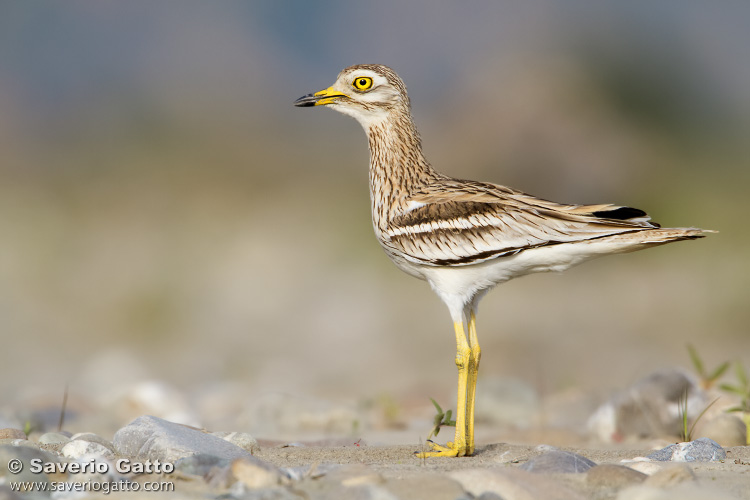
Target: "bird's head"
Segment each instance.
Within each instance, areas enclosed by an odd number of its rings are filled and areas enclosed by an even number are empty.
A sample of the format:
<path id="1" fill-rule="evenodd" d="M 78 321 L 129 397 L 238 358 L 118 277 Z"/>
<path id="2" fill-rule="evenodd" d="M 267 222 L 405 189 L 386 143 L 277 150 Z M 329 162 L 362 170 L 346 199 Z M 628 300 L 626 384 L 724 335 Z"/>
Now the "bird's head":
<path id="1" fill-rule="evenodd" d="M 349 67 L 340 72 L 334 84 L 328 88 L 315 93 L 306 95 L 296 100 L 293 105 L 301 107 L 316 106 L 327 106 L 355 118 L 366 128 L 387 118 L 388 114 L 395 110 L 409 111 L 409 100 L 404 83 L 394 71 L 387 66 L 372 64 L 363 64 Z"/>

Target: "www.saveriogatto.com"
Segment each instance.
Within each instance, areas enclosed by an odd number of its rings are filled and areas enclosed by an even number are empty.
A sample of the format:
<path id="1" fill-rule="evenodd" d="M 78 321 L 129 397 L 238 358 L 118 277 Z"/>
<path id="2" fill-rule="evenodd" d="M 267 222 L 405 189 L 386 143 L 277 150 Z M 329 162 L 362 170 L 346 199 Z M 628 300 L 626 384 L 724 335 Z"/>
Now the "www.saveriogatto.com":
<path id="1" fill-rule="evenodd" d="M 115 476 L 115 474 L 152 474 L 169 475 L 175 470 L 173 464 L 167 462 L 151 461 L 137 462 L 122 458 L 112 463 L 92 460 L 81 462 L 47 462 L 37 458 L 29 460 L 27 465 L 20 458 L 13 458 L 7 462 L 7 471 L 15 475 L 20 474 L 25 468 L 33 474 L 44 474 L 46 478 L 38 480 L 6 481 L 13 492 L 88 492 L 108 494 L 114 492 L 174 492 L 174 482 L 165 480 L 157 481 L 139 481 Z M 67 474 L 67 480 L 52 481 L 49 477 L 58 477 L 63 474 Z M 80 474 L 88 477 L 79 477 L 80 481 L 75 478 Z"/>

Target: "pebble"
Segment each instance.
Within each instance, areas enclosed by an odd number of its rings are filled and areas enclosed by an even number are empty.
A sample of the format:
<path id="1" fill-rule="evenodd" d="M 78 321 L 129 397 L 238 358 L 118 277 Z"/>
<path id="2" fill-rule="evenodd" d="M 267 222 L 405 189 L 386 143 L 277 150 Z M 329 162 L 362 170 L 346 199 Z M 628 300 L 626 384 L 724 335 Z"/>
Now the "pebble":
<path id="1" fill-rule="evenodd" d="M 251 436 L 250 434 L 241 432 L 213 432 L 212 435 L 219 437 L 253 454 L 260 451 L 260 447 L 256 439 Z"/>
<path id="2" fill-rule="evenodd" d="M 692 469 L 683 463 L 684 464 L 672 464 L 666 467 L 664 467 L 647 478 L 644 484 L 652 487 L 661 488 L 671 487 L 688 481 L 694 481 L 696 478 L 695 474 Z"/>
<path id="3" fill-rule="evenodd" d="M 647 456 L 648 459 L 656 461 L 664 461 L 687 462 L 696 461 L 701 462 L 716 461 L 726 459 L 726 452 L 718 443 L 708 438 L 700 438 L 694 441 L 674 444 L 652 453 Z"/>
<path id="4" fill-rule="evenodd" d="M 21 439 L 25 440 L 27 437 L 23 430 L 14 428 L 4 428 L 0 430 L 0 439 Z"/>
<path id="5" fill-rule="evenodd" d="M 111 460 L 115 455 L 112 450 L 109 449 L 101 444 L 82 440 L 73 440 L 64 445 L 60 451 L 63 456 L 69 458 L 78 458 L 87 455 L 100 456 Z"/>
<path id="6" fill-rule="evenodd" d="M 61 433 L 55 432 L 49 432 L 39 436 L 38 441 L 41 444 L 51 445 L 60 444 L 65 444 L 71 441 L 69 437 Z"/>
<path id="7" fill-rule="evenodd" d="M 123 455 L 137 458 L 173 462 L 183 458 L 199 454 L 207 454 L 227 459 L 244 458 L 261 462 L 247 451 L 225 440 L 199 430 L 151 416 L 141 416 L 115 433 L 113 443 L 116 451 Z"/>
<path id="8" fill-rule="evenodd" d="M 747 426 L 737 415 L 726 413 L 722 413 L 704 422 L 700 420 L 696 424 L 693 436 L 710 438 L 722 446 L 728 447 L 739 446 L 745 446 L 747 443 Z"/>
<path id="9" fill-rule="evenodd" d="M 571 452 L 559 450 L 552 450 L 532 458 L 519 467 L 526 471 L 534 473 L 581 473 L 585 472 L 596 465 L 596 463 L 583 456 Z"/>
<path id="10" fill-rule="evenodd" d="M 113 452 L 115 451 L 113 443 L 96 434 L 88 432 L 78 433 L 72 436 L 70 440 L 77 440 L 87 442 L 100 444 L 101 445 Z"/>
<path id="11" fill-rule="evenodd" d="M 643 473 L 625 466 L 612 464 L 601 464 L 593 467 L 588 470 L 586 476 L 586 481 L 588 485 L 600 488 L 605 488 L 618 489 L 643 482 L 648 476 Z"/>
<path id="12" fill-rule="evenodd" d="M 584 496 L 551 477 L 547 476 L 532 474 L 523 470 L 509 467 L 499 469 L 468 469 L 452 471 L 446 475 L 461 484 L 465 491 L 477 498 L 485 493 L 493 493 L 499 496 L 504 500 L 583 500 Z"/>
<path id="13" fill-rule="evenodd" d="M 288 482 L 287 478 L 276 468 L 269 464 L 267 464 L 256 459 L 252 460 L 241 458 L 233 461 L 231 465 L 231 471 L 235 478 L 249 488 L 253 489 L 274 487 L 284 483 Z"/>
<path id="14" fill-rule="evenodd" d="M 359 464 L 348 464 L 344 465 L 336 464 L 315 464 L 307 468 L 307 469 L 301 477 L 299 472 L 288 474 L 292 479 L 298 480 L 306 478 L 323 478 L 323 481 L 330 483 L 341 484 L 345 486 L 378 485 L 386 482 L 383 476 L 367 466 Z"/>
<path id="15" fill-rule="evenodd" d="M 324 476 L 332 472 L 342 470 L 348 470 L 349 466 L 344 466 L 337 464 L 314 464 L 312 465 L 282 468 L 282 473 L 292 480 L 301 480 L 307 478 L 316 479 Z M 360 484 L 370 483 L 375 484 L 384 481 L 379 474 L 369 472 L 369 471 L 361 476 L 350 476 L 343 481 L 350 480 Z M 373 473 L 375 478 L 373 482 Z"/>
<path id="16" fill-rule="evenodd" d="M 640 460 L 624 460 L 622 461 L 628 463 L 628 467 L 643 473 L 647 475 L 651 475 L 655 473 L 664 468 L 664 463 L 654 462 L 650 461 L 644 457 L 640 457 L 639 456 Z"/>

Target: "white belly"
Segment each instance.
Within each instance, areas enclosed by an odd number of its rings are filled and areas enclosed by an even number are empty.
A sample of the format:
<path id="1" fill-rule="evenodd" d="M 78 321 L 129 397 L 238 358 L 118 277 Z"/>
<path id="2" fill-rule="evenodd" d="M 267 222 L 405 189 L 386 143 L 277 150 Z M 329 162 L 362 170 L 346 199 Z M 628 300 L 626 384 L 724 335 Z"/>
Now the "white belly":
<path id="1" fill-rule="evenodd" d="M 637 250 L 639 246 L 629 242 L 604 240 L 598 240 L 552 245 L 523 251 L 515 255 L 498 258 L 478 264 L 461 266 L 432 266 L 417 264 L 402 258 L 394 259 L 399 268 L 412 275 L 428 281 L 431 287 L 452 310 L 470 304 L 479 293 L 479 297 L 496 285 L 517 277 L 539 272 L 562 271 L 598 256 Z"/>

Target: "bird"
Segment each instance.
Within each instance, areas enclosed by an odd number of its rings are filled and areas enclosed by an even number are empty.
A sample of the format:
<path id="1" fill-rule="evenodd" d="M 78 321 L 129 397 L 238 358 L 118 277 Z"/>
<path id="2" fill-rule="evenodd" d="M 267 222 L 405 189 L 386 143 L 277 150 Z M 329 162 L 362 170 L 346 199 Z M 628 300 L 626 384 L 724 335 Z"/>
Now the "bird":
<path id="1" fill-rule="evenodd" d="M 388 66 L 377 64 L 359 64 L 342 69 L 333 85 L 323 90 L 302 96 L 293 103 L 298 107 L 325 106 L 357 119 L 366 132 L 369 149 L 369 185 L 373 228 L 378 241 L 389 258 L 405 273 L 425 281 L 448 307 L 455 332 L 458 385 L 454 440 L 442 445 L 429 440 L 429 450 L 417 453 L 420 458 L 472 456 L 475 452 L 474 415 L 477 377 L 481 356 L 476 327 L 477 306 L 490 289 L 508 280 L 533 273 L 564 270 L 596 257 L 639 250 L 677 241 L 701 238 L 709 231 L 697 228 L 662 228 L 641 209 L 611 204 L 584 205 L 554 203 L 499 184 L 453 178 L 434 170 L 423 153 L 421 139 L 412 117 L 410 100 L 403 80 Z"/>

